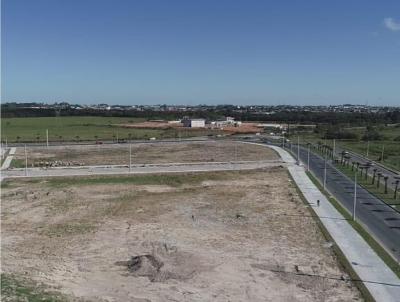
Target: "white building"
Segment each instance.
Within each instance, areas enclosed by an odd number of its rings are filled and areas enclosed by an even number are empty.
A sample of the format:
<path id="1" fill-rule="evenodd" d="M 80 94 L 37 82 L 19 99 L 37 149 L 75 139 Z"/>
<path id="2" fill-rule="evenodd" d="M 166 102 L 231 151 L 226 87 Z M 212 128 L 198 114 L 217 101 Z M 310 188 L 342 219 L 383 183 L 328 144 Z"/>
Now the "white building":
<path id="1" fill-rule="evenodd" d="M 204 128 L 205 126 L 205 120 L 203 119 L 183 119 L 182 122 L 184 127 L 199 128 Z"/>

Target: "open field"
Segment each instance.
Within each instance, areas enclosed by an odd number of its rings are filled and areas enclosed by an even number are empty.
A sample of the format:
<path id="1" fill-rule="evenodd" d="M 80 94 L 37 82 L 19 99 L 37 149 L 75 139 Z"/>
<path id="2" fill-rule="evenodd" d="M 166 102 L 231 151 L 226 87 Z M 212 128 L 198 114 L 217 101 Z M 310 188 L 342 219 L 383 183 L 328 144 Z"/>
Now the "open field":
<path id="1" fill-rule="evenodd" d="M 153 137 L 158 138 L 170 138 L 212 135 L 221 133 L 219 130 L 197 129 L 193 131 L 188 131 L 184 129 L 175 129 L 171 127 L 166 129 L 146 128 L 132 128 L 124 127 L 128 124 L 132 125 L 136 123 L 144 122 L 143 118 L 101 117 L 71 117 L 48 117 L 26 118 L 1 118 L 1 132 L 3 141 L 7 138 L 8 142 L 46 142 L 46 129 L 49 129 L 49 140 L 54 142 L 73 141 L 117 140 L 117 138 L 126 140 L 131 139 L 147 139 Z"/>
<path id="2" fill-rule="evenodd" d="M 331 249 L 321 233 L 314 218 L 299 197 L 284 168 L 241 172 L 223 172 L 169 175 L 146 175 L 130 177 L 104 177 L 6 181 L 2 191 L 2 269 L 11 282 L 20 278 L 39 284 L 51 291 L 60 293 L 69 300 L 84 299 L 88 301 L 300 301 L 361 301 L 359 293 L 339 266 Z"/>
<path id="3" fill-rule="evenodd" d="M 205 141 L 203 142 L 149 143 L 142 143 L 132 144 L 132 164 L 185 162 L 238 161 L 252 161 L 278 159 L 278 157 L 271 149 L 260 146 L 229 141 Z M 100 165 L 123 164 L 129 164 L 129 144 L 118 144 L 110 145 L 75 145 L 51 147 L 32 147 L 27 149 L 28 157 L 28 167 L 40 166 L 47 162 L 52 163 L 61 162 L 60 165 Z M 15 167 L 21 167 L 25 165 L 25 159 L 24 148 L 18 148 L 15 157 L 11 165 Z"/>

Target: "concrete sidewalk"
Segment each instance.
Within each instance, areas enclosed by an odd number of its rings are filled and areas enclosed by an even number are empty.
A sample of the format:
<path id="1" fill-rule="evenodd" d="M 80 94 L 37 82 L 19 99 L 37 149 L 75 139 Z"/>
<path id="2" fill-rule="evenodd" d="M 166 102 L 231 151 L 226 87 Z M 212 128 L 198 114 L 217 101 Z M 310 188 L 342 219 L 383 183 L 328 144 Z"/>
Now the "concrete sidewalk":
<path id="1" fill-rule="evenodd" d="M 16 151 L 16 148 L 14 147 L 13 146 L 10 150 L 8 155 L 4 161 L 1 167 L 1 171 L 2 170 L 8 169 L 12 161 L 14 155 Z"/>
<path id="2" fill-rule="evenodd" d="M 303 166 L 297 166 L 292 156 L 286 151 L 279 147 L 273 146 L 267 146 L 278 152 L 282 159 L 289 164 L 288 168 L 291 175 L 302 193 L 322 222 L 357 274 L 376 301 L 395 302 L 400 302 L 400 280 L 367 243 L 353 228 L 348 222 L 334 207 L 313 183 L 307 175 Z M 320 200 L 320 206 L 315 205 L 317 200 Z"/>

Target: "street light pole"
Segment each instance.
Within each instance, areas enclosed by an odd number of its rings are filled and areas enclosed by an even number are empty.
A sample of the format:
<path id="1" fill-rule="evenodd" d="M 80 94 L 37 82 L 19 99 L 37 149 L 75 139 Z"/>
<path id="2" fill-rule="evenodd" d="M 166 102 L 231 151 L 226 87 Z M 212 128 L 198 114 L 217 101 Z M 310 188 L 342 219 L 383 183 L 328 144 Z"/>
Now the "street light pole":
<path id="1" fill-rule="evenodd" d="M 237 144 L 235 144 L 235 147 L 234 152 L 235 150 L 234 159 L 236 163 L 237 161 Z"/>
<path id="2" fill-rule="evenodd" d="M 370 142 L 369 141 L 367 143 L 367 147 L 366 156 L 368 159 L 369 153 L 369 148 Z"/>
<path id="3" fill-rule="evenodd" d="M 383 162 L 384 156 L 384 145 L 382 145 L 382 149 L 381 158 L 381 162 Z"/>
<path id="4" fill-rule="evenodd" d="M 298 135 L 297 146 L 297 164 L 300 165 L 300 157 L 298 156 L 300 156 L 299 141 L 299 137 Z"/>
<path id="5" fill-rule="evenodd" d="M 310 165 L 310 144 L 308 144 L 307 160 L 307 171 L 310 171 L 310 167 L 309 169 Z"/>
<path id="6" fill-rule="evenodd" d="M 131 172 L 131 171 L 132 157 L 131 159 L 132 155 L 132 145 L 130 142 L 129 147 L 129 172 Z"/>
<path id="7" fill-rule="evenodd" d="M 24 147 L 25 161 L 25 176 L 27 176 L 27 165 L 28 161 L 27 156 L 27 152 L 26 143 Z"/>
<path id="8" fill-rule="evenodd" d="M 327 169 L 327 159 L 325 154 L 324 169 L 324 174 L 323 187 L 325 191 L 326 185 Z"/>
<path id="9" fill-rule="evenodd" d="M 356 171 L 354 178 L 354 198 L 353 209 L 353 213 L 352 217 L 353 221 L 355 221 L 356 209 L 357 193 L 357 173 Z"/>
<path id="10" fill-rule="evenodd" d="M 49 146 L 49 140 L 48 133 L 48 129 L 46 129 L 46 143 L 47 149 Z"/>

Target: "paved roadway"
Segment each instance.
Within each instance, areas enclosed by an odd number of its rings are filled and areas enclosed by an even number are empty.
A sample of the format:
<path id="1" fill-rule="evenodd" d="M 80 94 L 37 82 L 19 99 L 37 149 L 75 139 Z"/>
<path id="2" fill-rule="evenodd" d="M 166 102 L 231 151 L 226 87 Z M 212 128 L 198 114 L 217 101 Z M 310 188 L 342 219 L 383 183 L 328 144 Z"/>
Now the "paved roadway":
<path id="1" fill-rule="evenodd" d="M 249 161 L 227 162 L 202 162 L 182 163 L 152 164 L 132 165 L 130 170 L 128 165 L 91 166 L 69 167 L 35 168 L 28 168 L 25 173 L 25 168 L 11 169 L 2 171 L 1 179 L 9 178 L 32 177 L 43 177 L 66 176 L 104 175 L 117 174 L 133 174 L 156 173 L 168 173 L 191 172 L 223 171 L 242 170 L 247 170 L 272 167 L 277 166 L 285 166 L 285 163 L 281 160 L 268 160 L 264 161 Z"/>
<path id="2" fill-rule="evenodd" d="M 372 175 L 374 167 L 375 169 L 376 167 L 377 171 L 376 173 L 380 172 L 384 174 L 385 175 L 389 176 L 388 182 L 388 186 L 394 189 L 395 185 L 394 186 L 395 178 L 396 177 L 400 178 L 400 174 L 396 171 L 392 169 L 386 167 L 382 165 L 378 162 L 375 162 L 351 151 L 344 149 L 340 147 L 337 147 L 335 152 L 339 158 L 342 151 L 347 151 L 349 156 L 351 156 L 350 162 L 351 161 L 357 161 L 361 163 L 361 164 L 372 163 L 373 165 L 369 170 L 367 174 Z M 383 177 L 381 179 L 381 183 L 384 184 Z"/>
<path id="3" fill-rule="evenodd" d="M 400 262 L 400 213 L 395 211 L 393 208 L 387 205 L 364 189 L 358 185 L 357 190 L 357 196 L 356 219 L 366 227 L 376 240 L 380 242 L 384 248 Z M 339 171 L 328 160 L 327 165 L 327 179 L 326 188 L 351 214 L 353 212 L 354 198 L 354 182 Z M 324 175 L 324 159 L 318 155 L 311 153 L 310 154 L 310 169 L 313 173 L 322 183 Z M 300 158 L 303 163 L 307 163 L 307 149 L 300 147 Z M 292 150 L 297 152 L 297 147 Z"/>

